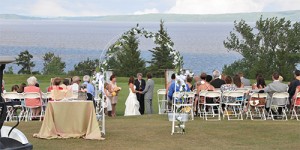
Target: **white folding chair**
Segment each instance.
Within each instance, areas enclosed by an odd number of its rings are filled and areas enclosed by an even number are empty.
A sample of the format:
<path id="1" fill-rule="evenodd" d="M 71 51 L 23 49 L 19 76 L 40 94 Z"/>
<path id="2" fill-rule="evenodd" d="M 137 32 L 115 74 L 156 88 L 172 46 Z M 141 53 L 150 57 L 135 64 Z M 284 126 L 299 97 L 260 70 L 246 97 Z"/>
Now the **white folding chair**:
<path id="1" fill-rule="evenodd" d="M 15 92 L 4 92 L 6 93 L 2 93 L 2 97 L 4 98 L 5 102 L 14 102 L 12 101 L 18 99 L 21 100 L 21 97 L 19 93 Z M 7 109 L 7 113 L 6 120 L 8 121 L 12 121 L 15 116 L 14 115 L 16 109 L 21 108 L 22 108 L 21 105 L 15 105 L 9 106 L 8 104 Z"/>
<path id="2" fill-rule="evenodd" d="M 23 93 L 24 103 L 26 110 L 25 115 L 26 113 L 25 117 L 26 115 L 26 122 L 27 120 L 27 119 L 32 120 L 33 117 L 37 117 L 41 119 L 40 120 L 41 122 L 42 118 L 44 115 L 43 102 L 41 96 L 41 94 L 37 92 L 25 92 L 27 93 Z M 28 100 L 29 99 L 39 99 L 40 103 L 40 106 L 29 106 L 26 104 Z M 36 108 L 41 108 L 41 112 L 39 116 L 33 116 L 32 112 L 33 111 L 31 110 Z"/>
<path id="3" fill-rule="evenodd" d="M 204 100 L 205 94 L 209 91 L 205 90 L 203 90 L 199 92 L 198 97 L 198 112 L 200 119 L 203 115 L 204 118 L 204 109 L 203 111 L 204 104 Z"/>
<path id="4" fill-rule="evenodd" d="M 166 98 L 166 89 L 159 89 L 157 92 L 158 105 L 159 111 L 158 113 L 160 114 L 164 114 L 168 112 L 170 109 L 168 107 L 168 100 Z"/>
<path id="5" fill-rule="evenodd" d="M 244 92 L 232 91 L 230 91 L 227 96 L 225 104 L 225 111 L 223 115 L 223 118 L 225 114 L 229 120 L 243 120 L 243 106 L 245 98 L 244 97 Z M 236 118 L 230 118 L 230 116 L 234 116 Z"/>
<path id="6" fill-rule="evenodd" d="M 265 106 L 268 96 L 268 94 L 266 93 L 252 93 L 250 98 L 248 102 L 247 117 L 247 119 L 250 115 L 250 119 L 253 120 L 255 120 L 252 118 L 259 117 L 260 117 L 261 120 L 266 120 Z"/>
<path id="7" fill-rule="evenodd" d="M 268 114 L 271 116 L 272 120 L 274 120 L 274 117 L 283 117 L 280 119 L 284 120 L 287 120 L 287 116 L 286 112 L 287 106 L 289 99 L 289 93 L 285 92 L 275 92 L 272 96 L 270 103 L 270 109 Z M 282 109 L 282 114 L 280 114 L 279 109 Z"/>
<path id="8" fill-rule="evenodd" d="M 293 105 L 292 111 L 290 112 L 292 112 L 291 116 L 291 120 L 292 119 L 295 117 L 298 122 L 299 120 L 298 116 L 300 116 L 300 114 L 297 113 L 298 110 L 299 112 L 300 104 L 299 102 L 297 105 L 297 100 L 300 99 L 300 93 L 299 91 L 296 95 Z"/>
<path id="9" fill-rule="evenodd" d="M 213 117 L 217 116 L 216 115 L 215 111 L 217 110 L 219 112 L 217 113 L 218 119 L 216 120 L 221 120 L 221 116 L 220 115 L 221 111 L 220 108 L 220 104 L 219 102 L 221 98 L 221 92 L 212 91 L 208 91 L 205 93 L 204 100 L 204 115 L 206 120 L 208 120 L 207 116 L 210 115 Z M 213 103 L 207 103 L 208 98 L 212 98 L 213 99 Z M 207 106 L 209 110 L 210 107 L 211 112 L 210 114 L 210 111 L 207 111 Z"/>

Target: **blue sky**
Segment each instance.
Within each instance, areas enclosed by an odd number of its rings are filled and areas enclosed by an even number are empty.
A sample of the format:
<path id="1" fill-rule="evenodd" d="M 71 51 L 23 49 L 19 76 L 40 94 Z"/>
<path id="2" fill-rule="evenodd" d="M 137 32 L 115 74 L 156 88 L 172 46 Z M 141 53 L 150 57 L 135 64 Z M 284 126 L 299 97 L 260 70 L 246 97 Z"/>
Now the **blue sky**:
<path id="1" fill-rule="evenodd" d="M 156 13 L 188 14 L 218 14 L 229 13 L 252 12 L 261 12 L 266 11 L 270 12 L 275 11 L 300 10 L 300 0 L 1 0 L 0 9 L 0 14 L 15 14 L 33 16 L 53 17 L 58 16 L 94 16 L 117 15 L 126 15 Z"/>

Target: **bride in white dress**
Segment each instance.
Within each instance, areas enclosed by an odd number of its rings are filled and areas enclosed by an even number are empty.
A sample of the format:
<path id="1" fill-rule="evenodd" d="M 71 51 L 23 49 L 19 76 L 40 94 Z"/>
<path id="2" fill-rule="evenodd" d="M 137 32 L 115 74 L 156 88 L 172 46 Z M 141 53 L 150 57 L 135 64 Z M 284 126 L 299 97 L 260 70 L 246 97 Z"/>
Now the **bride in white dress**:
<path id="1" fill-rule="evenodd" d="M 137 99 L 135 88 L 134 82 L 134 78 L 132 77 L 130 77 L 129 82 L 129 92 L 130 92 L 125 103 L 126 109 L 125 107 L 125 112 L 124 116 L 130 116 L 137 115 L 141 115 L 139 111 L 139 106 L 140 108 L 139 101 Z"/>

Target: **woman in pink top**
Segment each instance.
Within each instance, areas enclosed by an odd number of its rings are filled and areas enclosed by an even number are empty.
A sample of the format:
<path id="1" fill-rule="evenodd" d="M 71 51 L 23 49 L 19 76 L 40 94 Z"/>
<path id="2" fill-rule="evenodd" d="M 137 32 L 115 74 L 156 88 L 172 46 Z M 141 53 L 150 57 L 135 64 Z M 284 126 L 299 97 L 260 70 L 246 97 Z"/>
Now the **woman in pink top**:
<path id="1" fill-rule="evenodd" d="M 32 109 L 33 116 L 39 116 L 41 111 L 42 101 L 41 103 L 41 98 L 36 98 L 32 99 L 27 99 L 25 100 L 26 106 L 33 106 L 31 107 L 39 106 L 36 108 L 32 108 Z M 40 88 L 35 86 L 35 85 L 37 82 L 37 81 L 36 77 L 32 76 L 27 79 L 28 87 L 27 85 L 24 89 L 24 93 L 32 92 L 36 92 L 41 93 L 41 92 Z"/>

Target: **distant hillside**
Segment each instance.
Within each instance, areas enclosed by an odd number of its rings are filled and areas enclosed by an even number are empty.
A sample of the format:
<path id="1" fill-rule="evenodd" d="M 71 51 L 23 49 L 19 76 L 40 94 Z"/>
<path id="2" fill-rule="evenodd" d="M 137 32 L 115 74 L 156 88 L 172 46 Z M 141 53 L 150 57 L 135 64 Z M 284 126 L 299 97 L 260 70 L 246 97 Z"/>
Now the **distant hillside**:
<path id="1" fill-rule="evenodd" d="M 134 15 L 124 15 L 106 16 L 88 17 L 90 16 L 84 17 L 60 17 L 48 18 L 34 17 L 24 16 L 12 14 L 0 14 L 0 19 L 12 19 L 33 20 L 68 20 L 95 21 L 130 22 L 156 22 L 162 19 L 168 22 L 232 22 L 236 20 L 240 20 L 243 19 L 247 21 L 252 22 L 257 21 L 261 15 L 265 18 L 276 17 L 281 18 L 285 18 L 292 21 L 300 21 L 300 10 L 296 10 L 294 11 L 274 12 L 252 13 L 245 13 L 225 14 L 203 15 L 176 14 L 156 14 Z"/>

